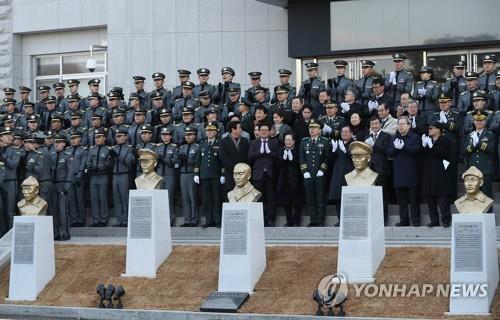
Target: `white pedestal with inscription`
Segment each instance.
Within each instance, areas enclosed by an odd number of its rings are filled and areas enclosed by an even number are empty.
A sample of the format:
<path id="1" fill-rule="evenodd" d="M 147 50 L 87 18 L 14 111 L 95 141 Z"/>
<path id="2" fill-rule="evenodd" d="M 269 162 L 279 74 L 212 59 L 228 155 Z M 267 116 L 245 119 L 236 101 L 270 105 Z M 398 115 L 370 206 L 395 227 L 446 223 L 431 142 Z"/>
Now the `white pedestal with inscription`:
<path id="1" fill-rule="evenodd" d="M 8 300 L 36 300 L 38 294 L 55 275 L 55 265 L 53 224 L 51 216 L 16 216 L 14 219 L 12 248 L 10 273 L 9 292 Z"/>
<path id="2" fill-rule="evenodd" d="M 462 289 L 453 294 L 450 288 L 450 310 L 449 314 L 488 314 L 495 294 L 499 279 L 498 258 L 496 246 L 496 235 L 495 214 L 473 213 L 475 214 L 454 214 L 452 217 L 452 233 L 451 256 L 450 282 L 451 286 L 457 285 L 463 288 L 469 285 L 468 289 L 473 291 L 479 286 L 483 285 L 483 287 L 474 293 L 470 291 L 467 293 Z"/>
<path id="3" fill-rule="evenodd" d="M 382 188 L 378 186 L 344 186 L 342 189 L 342 199 L 337 268 L 337 273 L 342 273 L 346 275 L 348 283 L 370 283 L 374 281 L 374 276 L 385 255 L 385 240 L 383 207 Z"/>
<path id="4" fill-rule="evenodd" d="M 249 203 L 238 203 L 224 203 L 223 208 L 221 238 L 218 287 L 218 292 L 246 292 L 251 293 L 266 267 L 265 239 L 262 203 L 253 202 Z"/>
<path id="5" fill-rule="evenodd" d="M 157 270 L 159 267 L 170 254 L 172 250 L 171 237 L 169 205 L 168 198 L 168 190 L 158 190 L 131 190 L 129 197 L 129 209 L 127 239 L 126 266 L 126 273 L 121 275 L 125 277 L 142 277 L 155 278 Z"/>

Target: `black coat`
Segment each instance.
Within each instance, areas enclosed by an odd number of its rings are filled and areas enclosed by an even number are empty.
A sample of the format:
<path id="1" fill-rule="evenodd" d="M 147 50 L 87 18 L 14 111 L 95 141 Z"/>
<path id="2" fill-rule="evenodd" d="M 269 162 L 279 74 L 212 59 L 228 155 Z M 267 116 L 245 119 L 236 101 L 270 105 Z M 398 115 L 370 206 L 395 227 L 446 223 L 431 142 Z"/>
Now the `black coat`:
<path id="1" fill-rule="evenodd" d="M 252 180 L 262 180 L 266 171 L 268 177 L 276 180 L 278 176 L 277 171 L 277 166 L 278 156 L 280 148 L 278 140 L 271 138 L 267 139 L 270 153 L 261 153 L 260 151 L 262 142 L 260 138 L 250 142 L 250 146 L 248 152 L 248 160 L 252 167 Z"/>
<path id="2" fill-rule="evenodd" d="M 249 141 L 245 138 L 240 138 L 237 146 L 236 144 L 235 144 L 230 134 L 224 138 L 220 140 L 219 158 L 221 163 L 225 170 L 225 180 L 224 190 L 232 190 L 235 186 L 234 182 L 233 173 L 234 166 L 238 163 L 247 163 L 247 158 L 249 146 Z"/>
<path id="3" fill-rule="evenodd" d="M 346 154 L 338 148 L 333 154 L 333 159 L 334 163 L 333 168 L 330 184 L 328 200 L 338 200 L 341 198 L 342 186 L 346 186 L 345 175 L 355 169 L 353 165 L 349 149 L 349 145 L 355 140 L 350 140 L 345 146 L 346 150 Z"/>
<path id="4" fill-rule="evenodd" d="M 423 150 L 423 156 L 421 157 L 422 163 L 420 195 L 425 197 L 428 196 L 446 196 L 450 194 L 451 190 L 450 179 L 445 178 L 448 174 L 443 165 L 443 160 L 449 160 L 449 158 L 451 143 L 450 139 L 446 136 L 442 135 L 437 140 L 433 142 L 433 147 L 429 148 L 427 145 Z"/>
<path id="5" fill-rule="evenodd" d="M 379 131 L 377 139 L 374 144 L 372 148 L 373 148 L 373 153 L 371 157 L 370 166 L 371 169 L 380 175 L 390 175 L 390 168 L 388 159 L 387 154 L 388 147 L 391 142 L 391 136 L 385 132 Z M 371 136 L 367 136 L 366 139 Z"/>
<path id="6" fill-rule="evenodd" d="M 393 182 L 394 188 L 416 188 L 419 184 L 418 156 L 421 149 L 421 138 L 416 134 L 410 131 L 408 134 L 403 137 L 398 131 L 395 136 L 391 141 L 388 148 L 388 155 L 393 157 Z M 404 145 L 401 150 L 394 148 L 394 140 L 398 138 L 404 140 Z"/>
<path id="7" fill-rule="evenodd" d="M 299 153 L 299 147 L 296 145 L 292 150 L 291 148 L 293 159 L 291 160 L 287 159 L 283 160 L 284 151 L 286 147 L 282 148 L 279 154 L 279 159 L 278 163 L 279 169 L 279 176 L 277 186 L 277 194 L 276 203 L 281 205 L 292 204 L 305 204 L 304 193 L 304 189 L 302 175 L 300 170 Z"/>

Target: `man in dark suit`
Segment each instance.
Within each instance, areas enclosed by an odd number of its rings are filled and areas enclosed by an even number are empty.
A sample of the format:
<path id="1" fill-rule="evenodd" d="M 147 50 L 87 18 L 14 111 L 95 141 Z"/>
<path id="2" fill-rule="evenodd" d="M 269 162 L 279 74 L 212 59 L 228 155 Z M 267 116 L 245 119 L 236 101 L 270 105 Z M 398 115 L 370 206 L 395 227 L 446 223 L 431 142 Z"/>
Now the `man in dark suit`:
<path id="1" fill-rule="evenodd" d="M 259 138 L 250 142 L 250 147 L 248 153 L 248 159 L 252 167 L 252 180 L 255 186 L 263 195 L 262 200 L 264 204 L 264 218 L 265 226 L 273 227 L 275 220 L 275 197 L 276 181 L 277 177 L 276 166 L 278 160 L 280 148 L 278 141 L 274 139 L 270 139 L 270 131 L 271 127 L 269 123 L 265 122 L 258 123 L 259 134 Z"/>
<path id="2" fill-rule="evenodd" d="M 416 133 L 419 137 L 423 134 L 427 134 L 427 119 L 418 113 L 418 104 L 415 100 L 410 100 L 406 111 L 403 115 L 407 116 L 409 118 L 410 122 L 410 131 Z"/>
<path id="3" fill-rule="evenodd" d="M 241 136 L 242 130 L 240 121 L 231 121 L 229 124 L 229 134 L 224 138 L 220 140 L 219 159 L 224 169 L 225 174 L 224 195 L 227 201 L 227 192 L 231 191 L 235 186 L 233 175 L 234 166 L 238 163 L 247 163 L 247 157 L 249 146 L 249 141 Z"/>
<path id="4" fill-rule="evenodd" d="M 393 99 L 389 95 L 385 93 L 385 83 L 384 79 L 380 78 L 375 78 L 372 83 L 373 99 L 368 102 L 368 109 L 370 116 L 377 115 L 377 110 L 379 105 L 383 104 L 387 105 L 390 110 L 391 115 L 395 117 L 396 115 L 396 111 L 394 107 Z"/>
<path id="5" fill-rule="evenodd" d="M 387 155 L 387 151 L 388 147 L 391 142 L 391 136 L 381 130 L 381 121 L 377 116 L 373 116 L 370 120 L 370 132 L 364 141 L 373 148 L 373 152 L 370 163 L 370 168 L 378 174 L 376 185 L 382 186 L 383 194 L 384 222 L 387 223 L 388 219 L 388 205 L 391 193 L 390 174 L 390 167 Z"/>

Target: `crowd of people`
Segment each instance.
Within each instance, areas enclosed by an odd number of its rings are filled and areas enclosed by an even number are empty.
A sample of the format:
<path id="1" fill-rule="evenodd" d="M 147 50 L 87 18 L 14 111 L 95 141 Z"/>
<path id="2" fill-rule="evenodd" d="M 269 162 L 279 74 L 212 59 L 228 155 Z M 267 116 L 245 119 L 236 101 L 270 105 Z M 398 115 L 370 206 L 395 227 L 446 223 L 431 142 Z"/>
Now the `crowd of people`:
<path id="1" fill-rule="evenodd" d="M 37 103 L 30 102 L 31 88 L 19 86 L 19 98 L 14 88 L 6 88 L 1 113 L 0 142 L 0 165 L 1 195 L 0 235 L 11 227 L 21 195 L 20 184 L 30 175 L 38 180 L 41 197 L 49 203 L 48 213 L 54 217 L 55 239 L 66 240 L 70 238 L 70 227 L 85 227 L 89 207 L 92 226 L 107 227 L 112 207 L 118 228 L 127 226 L 129 190 L 135 188 L 133 179 L 142 173 L 136 157 L 139 149 L 153 150 L 158 156 L 157 173 L 165 179 L 162 187 L 169 190 L 170 214 L 174 225 L 178 198 L 184 219 L 180 227 L 199 226 L 201 215 L 205 217 L 204 227 L 221 227 L 221 204 L 234 187 L 233 168 L 239 162 L 249 163 L 252 168 L 252 183 L 263 195 L 265 226 L 275 226 L 276 206 L 283 206 L 286 212 L 286 226 L 300 226 L 304 204 L 312 227 L 324 225 L 326 204 L 333 203 L 340 219 L 341 187 L 346 184 L 344 175 L 354 169 L 348 146 L 354 141 L 363 141 L 373 148 L 370 167 L 378 173 L 377 184 L 383 187 L 385 221 L 390 201 L 398 201 L 400 217 L 398 226 L 421 225 L 420 202 L 428 203 L 431 222 L 427 226 L 449 226 L 451 219 L 450 202 L 457 198 L 458 166 L 460 162 L 479 168 L 484 176 L 483 192 L 492 197 L 492 180 L 497 168 L 498 127 L 500 122 L 500 71 L 496 71 L 496 56 L 484 55 L 482 75 L 466 70 L 464 60 L 450 66 L 451 77 L 443 84 L 432 80 L 433 69 L 423 65 L 417 77 L 405 70 L 405 55 L 397 52 L 393 57 L 394 69 L 384 77 L 374 73 L 375 61 L 365 60 L 361 62 L 363 77 L 351 80 L 345 76 L 347 61 L 335 60 L 336 76 L 331 79 L 318 79 L 318 63 L 305 63 L 307 78 L 298 90 L 289 83 L 292 71 L 278 69 L 280 83 L 271 90 L 261 85 L 261 72 L 249 72 L 251 86 L 245 90 L 233 80 L 236 72 L 230 67 L 221 68 L 222 80 L 216 85 L 209 84 L 210 70 L 203 68 L 197 70 L 198 83 L 191 82 L 189 70 L 178 70 L 179 85 L 171 90 L 164 88 L 165 75 L 157 71 L 152 76 L 155 89 L 149 93 L 144 90 L 145 76 L 133 76 L 136 91 L 126 101 L 121 87 L 114 87 L 104 96 L 99 95 L 100 79 L 93 79 L 88 82 L 90 93 L 85 99 L 78 94 L 80 81 L 74 80 L 37 88 L 39 95 Z"/>

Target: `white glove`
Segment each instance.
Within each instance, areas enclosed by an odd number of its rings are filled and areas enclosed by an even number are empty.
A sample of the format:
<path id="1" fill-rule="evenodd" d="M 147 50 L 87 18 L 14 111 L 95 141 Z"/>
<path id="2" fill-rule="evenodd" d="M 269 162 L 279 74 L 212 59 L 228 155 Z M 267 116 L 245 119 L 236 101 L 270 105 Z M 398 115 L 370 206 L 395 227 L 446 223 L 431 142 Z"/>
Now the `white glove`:
<path id="1" fill-rule="evenodd" d="M 323 128 L 322 133 L 326 135 L 331 133 L 332 132 L 332 128 L 329 126 L 325 124 Z"/>
<path id="2" fill-rule="evenodd" d="M 395 148 L 399 150 L 403 148 L 404 142 L 400 139 L 395 139 L 393 143 Z"/>
<path id="3" fill-rule="evenodd" d="M 427 136 L 424 134 L 423 133 L 421 139 L 422 143 L 422 147 L 426 148 L 425 147 L 427 144 Z"/>
<path id="4" fill-rule="evenodd" d="M 341 105 L 342 111 L 343 113 L 347 113 L 350 109 L 350 107 L 348 103 L 344 102 L 342 102 Z"/>
<path id="5" fill-rule="evenodd" d="M 265 144 L 265 150 L 266 148 L 265 152 L 268 154 L 272 152 L 270 151 L 268 143 Z"/>
<path id="6" fill-rule="evenodd" d="M 324 174 L 322 170 L 318 170 L 316 177 L 322 177 Z"/>
<path id="7" fill-rule="evenodd" d="M 343 152 L 346 153 L 346 149 L 343 141 L 340 140 L 338 144 L 339 149 Z"/>
<path id="8" fill-rule="evenodd" d="M 374 144 L 374 140 L 371 136 L 367 138 L 364 142 L 371 146 L 375 145 Z"/>
<path id="9" fill-rule="evenodd" d="M 228 114 L 228 118 L 230 118 L 233 114 L 234 116 L 234 112 L 229 112 Z"/>
<path id="10" fill-rule="evenodd" d="M 336 152 L 337 148 L 338 148 L 338 144 L 339 144 L 337 140 L 332 139 L 331 142 L 332 148 L 332 152 Z"/>
<path id="11" fill-rule="evenodd" d="M 220 184 L 225 184 L 225 178 L 226 177 L 222 176 L 220 178 Z"/>
<path id="12" fill-rule="evenodd" d="M 373 100 L 375 101 L 369 101 L 368 103 L 369 111 L 372 111 L 378 108 L 378 106 L 379 106 L 377 101 Z"/>
<path id="13" fill-rule="evenodd" d="M 428 144 L 429 148 L 432 148 L 433 146 L 432 138 L 428 137 L 427 138 L 427 146 Z"/>
<path id="14" fill-rule="evenodd" d="M 197 175 L 195 176 L 194 176 L 193 180 L 196 184 L 200 184 L 200 180 L 198 175 Z"/>
<path id="15" fill-rule="evenodd" d="M 424 88 L 419 89 L 417 90 L 420 97 L 421 95 L 421 97 L 425 96 L 426 92 L 426 89 Z"/>
<path id="16" fill-rule="evenodd" d="M 473 141 L 474 146 L 477 146 L 479 142 L 479 137 L 478 133 L 474 131 L 474 132 L 471 133 L 471 137 Z"/>
<path id="17" fill-rule="evenodd" d="M 396 85 L 397 84 L 396 79 L 396 73 L 397 72 L 393 71 L 388 75 L 390 75 L 389 80 L 393 85 Z"/>
<path id="18" fill-rule="evenodd" d="M 291 150 L 288 150 L 288 158 L 291 162 L 293 159 L 293 155 Z"/>
<path id="19" fill-rule="evenodd" d="M 440 121 L 439 119 L 440 123 L 442 123 L 446 124 L 448 121 L 448 120 L 445 113 L 443 112 L 445 111 L 440 111 L 439 115 L 440 119 Z"/>
<path id="20" fill-rule="evenodd" d="M 283 160 L 287 160 L 288 156 L 287 150 L 284 150 L 283 155 Z"/>
<path id="21" fill-rule="evenodd" d="M 311 177 L 310 173 L 309 172 L 305 172 L 303 175 L 304 179 L 310 179 Z"/>

